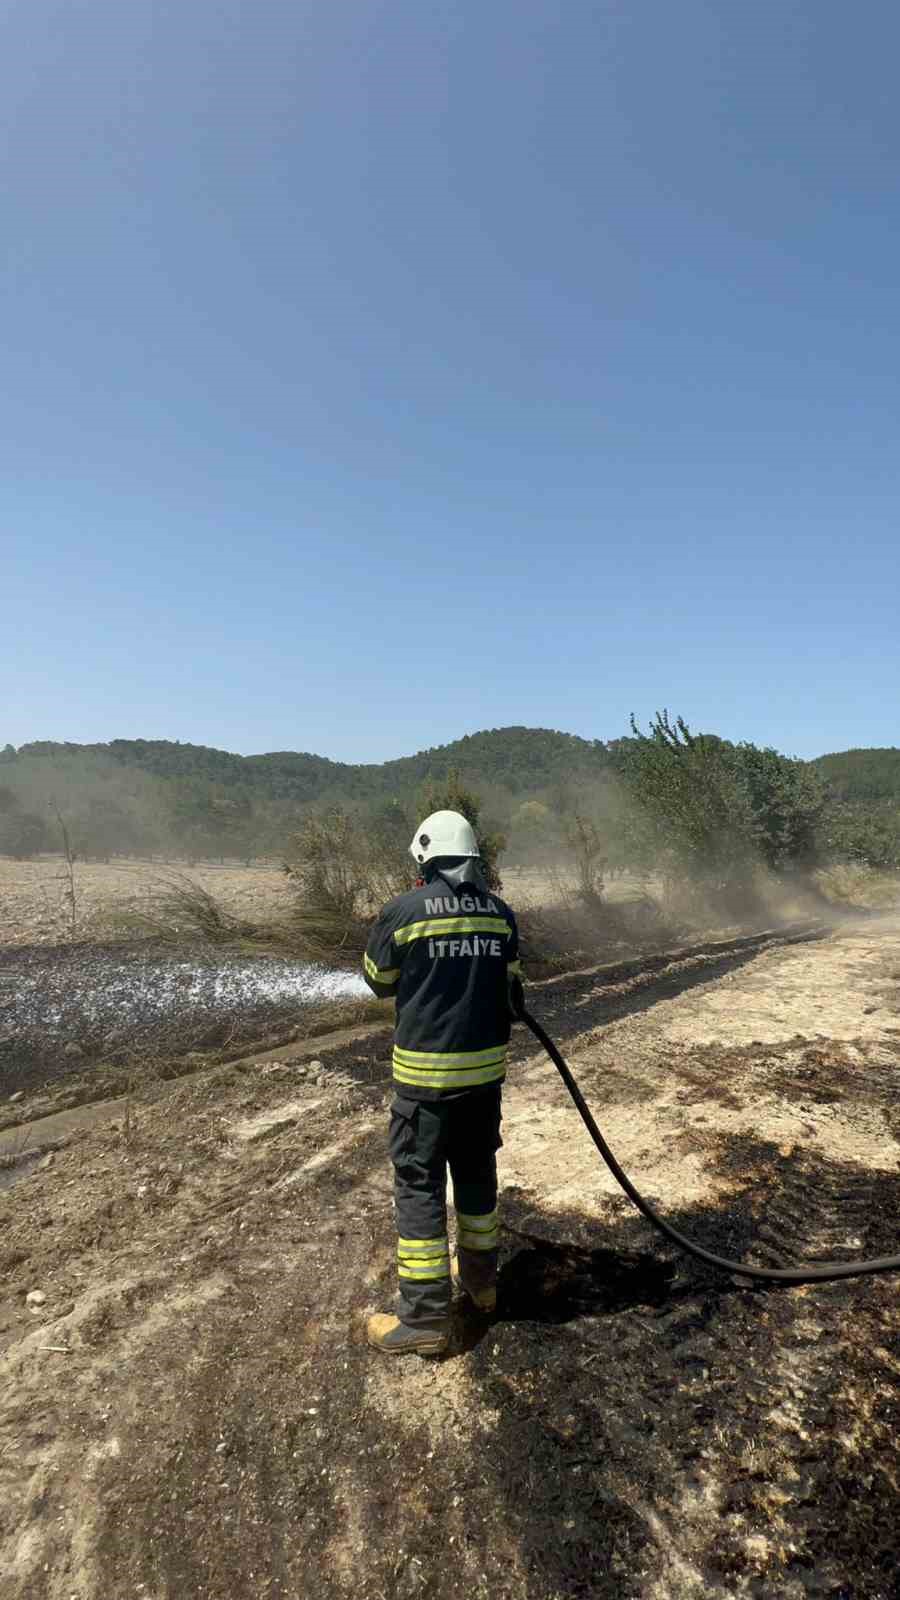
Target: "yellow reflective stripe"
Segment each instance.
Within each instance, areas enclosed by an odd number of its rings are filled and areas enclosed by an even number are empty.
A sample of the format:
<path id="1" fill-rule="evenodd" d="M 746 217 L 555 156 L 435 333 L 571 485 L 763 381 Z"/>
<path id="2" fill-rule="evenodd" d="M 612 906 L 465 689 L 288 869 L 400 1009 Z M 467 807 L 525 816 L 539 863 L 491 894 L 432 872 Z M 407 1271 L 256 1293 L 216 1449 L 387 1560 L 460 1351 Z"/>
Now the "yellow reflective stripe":
<path id="1" fill-rule="evenodd" d="M 498 1213 L 496 1209 L 489 1213 L 478 1215 L 463 1214 L 457 1211 L 457 1220 L 459 1227 L 472 1232 L 486 1232 L 497 1229 Z"/>
<path id="2" fill-rule="evenodd" d="M 481 932 L 506 936 L 512 934 L 511 925 L 502 918 L 489 916 L 473 917 L 445 917 L 414 922 L 396 930 L 393 936 L 396 944 L 405 944 L 419 938 L 446 935 L 452 933 L 462 933 Z"/>
<path id="3" fill-rule="evenodd" d="M 411 1281 L 438 1281 L 450 1275 L 449 1243 L 446 1234 L 433 1239 L 425 1240 L 400 1238 L 397 1242 L 397 1268 L 399 1278 Z"/>
<path id="4" fill-rule="evenodd" d="M 490 1064 L 505 1059 L 508 1047 L 504 1043 L 480 1051 L 447 1053 L 411 1051 L 395 1045 L 393 1051 L 393 1059 L 395 1063 L 412 1068 L 419 1066 L 430 1068 L 447 1067 L 473 1067 Z"/>
<path id="5" fill-rule="evenodd" d="M 393 1082 L 419 1088 L 426 1087 L 441 1090 L 453 1088 L 465 1088 L 479 1086 L 506 1078 L 506 1061 L 501 1062 L 475 1069 L 446 1069 L 439 1071 L 413 1071 L 395 1062 L 393 1069 Z"/>
<path id="6" fill-rule="evenodd" d="M 521 977 L 523 976 L 521 960 L 517 960 L 512 962 L 508 963 L 507 970 L 510 975 Z"/>
<path id="7" fill-rule="evenodd" d="M 492 1212 L 480 1215 L 457 1213 L 458 1235 L 458 1247 L 474 1253 L 491 1251 L 497 1249 L 499 1243 L 498 1214 L 496 1209 Z"/>
<path id="8" fill-rule="evenodd" d="M 482 1075 L 505 1071 L 506 1065 L 505 1057 L 464 1067 L 446 1067 L 428 1066 L 412 1067 L 407 1063 L 394 1059 L 393 1064 L 393 1075 L 413 1084 L 420 1082 L 459 1082 L 482 1081 Z"/>
<path id="9" fill-rule="evenodd" d="M 471 1252 L 490 1251 L 498 1248 L 498 1215 L 496 1210 L 482 1215 L 472 1215 L 457 1213 L 458 1235 L 458 1246 Z"/>
<path id="10" fill-rule="evenodd" d="M 393 982 L 399 977 L 400 969 L 379 969 L 366 953 L 363 958 L 364 970 L 372 981 L 388 984 Z"/>

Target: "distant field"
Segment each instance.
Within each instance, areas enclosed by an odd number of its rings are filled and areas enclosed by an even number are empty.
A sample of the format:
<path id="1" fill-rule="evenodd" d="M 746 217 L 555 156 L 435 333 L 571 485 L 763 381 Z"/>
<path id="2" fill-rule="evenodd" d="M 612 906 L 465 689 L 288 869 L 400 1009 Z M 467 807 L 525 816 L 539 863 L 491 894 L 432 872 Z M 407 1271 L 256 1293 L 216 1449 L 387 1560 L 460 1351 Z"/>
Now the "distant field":
<path id="1" fill-rule="evenodd" d="M 76 863 L 77 936 L 95 938 L 121 932 L 116 920 L 126 913 L 141 911 L 172 875 L 188 877 L 214 896 L 225 909 L 250 921 L 269 922 L 287 914 L 296 898 L 279 866 L 205 863 L 189 867 L 182 862 L 119 860 L 109 863 Z M 46 856 L 34 861 L 21 862 L 0 856 L 0 945 L 55 944 L 69 937 L 70 919 L 65 894 L 67 887 L 65 860 L 60 856 Z M 549 904 L 561 898 L 561 884 L 555 873 L 538 870 L 508 869 L 503 886 L 513 905 Z"/>
<path id="2" fill-rule="evenodd" d="M 249 866 L 235 863 L 187 865 L 183 862 L 120 860 L 108 863 L 76 863 L 77 936 L 95 938 L 120 932 L 116 919 L 147 907 L 151 898 L 175 875 L 189 878 L 215 897 L 225 909 L 248 920 L 263 923 L 284 917 L 295 902 L 295 894 L 277 865 Z M 67 884 L 65 860 L 60 856 L 47 856 L 25 863 L 0 856 L 0 945 L 55 944 L 69 937 L 70 917 L 65 895 Z M 508 868 L 504 873 L 504 891 L 514 906 L 558 903 L 565 896 L 565 884 L 553 870 Z M 610 901 L 626 892 L 623 879 L 611 887 Z"/>
<path id="3" fill-rule="evenodd" d="M 160 885 L 175 873 L 187 875 L 219 900 L 225 907 L 251 920 L 267 921 L 287 911 L 294 898 L 283 874 L 278 867 L 203 864 L 187 868 L 184 863 L 129 861 L 76 864 L 77 936 L 96 938 L 115 930 L 115 917 L 143 909 Z M 23 862 L 0 857 L 0 945 L 54 944 L 69 937 L 69 908 L 64 897 L 67 886 L 63 857 L 49 857 Z"/>
<path id="4" fill-rule="evenodd" d="M 121 937 L 123 916 L 148 908 L 151 898 L 175 875 L 187 877 L 214 896 L 224 909 L 250 922 L 269 923 L 286 916 L 295 903 L 294 892 L 277 865 L 248 866 L 236 863 L 187 865 L 183 862 L 119 860 L 109 863 L 76 863 L 77 937 L 86 938 Z M 64 859 L 60 856 L 46 856 L 34 861 L 21 862 L 0 856 L 0 945 L 53 945 L 68 939 L 70 930 Z M 575 886 L 565 869 L 505 867 L 503 871 L 503 892 L 515 910 L 527 910 L 573 904 Z M 820 874 L 820 889 L 837 904 L 866 905 L 879 909 L 898 904 L 900 881 L 896 876 L 846 868 Z M 629 874 L 619 874 L 604 887 L 604 901 L 610 908 L 644 900 L 659 885 L 645 884 Z M 787 898 L 773 893 L 773 914 L 806 915 L 814 908 L 795 894 Z"/>

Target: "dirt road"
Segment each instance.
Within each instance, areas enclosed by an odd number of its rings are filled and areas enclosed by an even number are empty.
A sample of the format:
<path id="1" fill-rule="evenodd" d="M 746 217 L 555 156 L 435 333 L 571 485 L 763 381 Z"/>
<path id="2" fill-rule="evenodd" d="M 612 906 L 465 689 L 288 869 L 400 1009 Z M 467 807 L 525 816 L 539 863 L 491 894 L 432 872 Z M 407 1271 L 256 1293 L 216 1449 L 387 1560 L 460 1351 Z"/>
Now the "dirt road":
<path id="1" fill-rule="evenodd" d="M 728 1596 L 893 1600 L 900 1594 L 897 1523 L 900 1325 L 897 1278 L 883 1277 L 791 1291 L 759 1291 L 711 1274 L 668 1248 L 613 1189 L 550 1068 L 517 1033 L 501 1151 L 505 1229 L 499 1316 L 490 1326 L 459 1313 L 453 1355 L 439 1362 L 378 1357 L 362 1343 L 362 1318 L 391 1293 L 393 1236 L 384 1136 L 388 1034 L 333 1050 L 319 1065 L 231 1066 L 163 1087 L 70 1145 L 0 1198 L 0 1560 L 4 1599 L 249 1600 L 249 1596 L 549 1600 L 580 1596 L 676 1600 Z M 652 967 L 557 980 L 534 990 L 531 1004 L 565 1048 L 606 1133 L 637 1182 L 682 1227 L 727 1254 L 777 1264 L 796 1257 L 870 1255 L 897 1250 L 900 1209 L 900 922 L 893 920 L 794 945 L 749 940 Z"/>

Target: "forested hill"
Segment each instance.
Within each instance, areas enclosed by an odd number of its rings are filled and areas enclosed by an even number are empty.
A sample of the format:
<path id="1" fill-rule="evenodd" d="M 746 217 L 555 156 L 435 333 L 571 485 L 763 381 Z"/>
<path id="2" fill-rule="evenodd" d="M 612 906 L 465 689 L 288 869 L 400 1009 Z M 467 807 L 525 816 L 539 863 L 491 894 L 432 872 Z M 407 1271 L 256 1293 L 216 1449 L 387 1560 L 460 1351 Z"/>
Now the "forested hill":
<path id="1" fill-rule="evenodd" d="M 339 804 L 370 810 L 391 801 L 414 806 L 416 793 L 428 779 L 441 779 L 452 769 L 480 793 L 489 811 L 504 822 L 519 802 L 598 779 L 610 767 L 612 746 L 549 730 L 516 727 L 481 732 L 383 764 L 357 765 L 334 762 L 311 753 L 279 752 L 246 757 L 202 746 L 167 741 L 119 740 L 93 745 L 40 742 L 0 751 L 0 816 L 17 814 L 17 834 L 22 835 L 22 815 L 44 819 L 54 804 L 71 820 L 83 853 L 182 850 L 211 855 L 278 852 L 286 834 L 308 808 Z M 37 842 L 40 829 L 31 823 L 31 839 Z"/>
<path id="2" fill-rule="evenodd" d="M 40 742 L 0 750 L 0 854 L 28 855 L 59 847 L 58 807 L 80 855 L 141 854 L 206 857 L 277 857 L 307 811 L 337 804 L 371 816 L 392 802 L 411 813 L 424 783 L 454 770 L 481 797 L 484 816 L 516 836 L 516 818 L 528 816 L 528 802 L 539 801 L 557 818 L 568 800 L 588 812 L 604 809 L 603 794 L 627 740 L 591 741 L 553 730 L 515 727 L 479 732 L 408 757 L 372 765 L 341 764 L 310 753 L 278 752 L 247 757 L 207 747 L 166 741 L 122 740 L 92 745 Z M 849 812 L 866 811 L 894 832 L 900 798 L 900 748 L 855 750 L 826 755 L 811 763 Z"/>
<path id="3" fill-rule="evenodd" d="M 475 783 L 501 784 L 516 792 L 566 780 L 575 770 L 596 772 L 608 764 L 610 746 L 551 730 L 514 727 L 476 733 L 442 746 L 430 747 L 414 755 L 376 764 L 346 764 L 305 752 L 281 752 L 244 756 L 208 747 L 171 741 L 119 740 L 93 745 L 40 742 L 0 751 L 0 763 L 50 764 L 64 767 L 66 762 L 115 762 L 118 766 L 169 780 L 249 787 L 271 798 L 289 797 L 305 803 L 336 787 L 369 798 L 406 791 L 454 769 Z"/>
<path id="4" fill-rule="evenodd" d="M 838 797 L 846 801 L 867 802 L 900 801 L 900 747 L 850 749 L 844 752 L 823 755 L 813 763 Z"/>

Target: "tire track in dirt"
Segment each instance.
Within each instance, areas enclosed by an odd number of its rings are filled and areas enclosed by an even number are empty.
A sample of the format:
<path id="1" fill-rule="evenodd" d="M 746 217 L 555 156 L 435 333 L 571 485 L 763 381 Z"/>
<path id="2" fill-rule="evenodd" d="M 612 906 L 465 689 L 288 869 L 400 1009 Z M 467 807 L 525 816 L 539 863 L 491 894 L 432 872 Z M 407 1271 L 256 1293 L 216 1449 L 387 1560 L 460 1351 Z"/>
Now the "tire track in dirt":
<path id="1" fill-rule="evenodd" d="M 860 1279 L 804 1289 L 790 1297 L 772 1353 L 772 1401 L 764 1417 L 762 1444 L 770 1459 L 764 1494 L 736 1492 L 733 1507 L 765 1505 L 771 1522 L 768 1531 L 755 1537 L 753 1555 L 758 1562 L 778 1549 L 787 1574 L 795 1568 L 797 1593 L 816 1598 L 845 1593 L 888 1597 L 900 1592 L 900 1565 L 895 1509 L 900 1501 L 900 1464 L 896 1428 L 900 1415 L 900 1319 L 896 1312 L 896 1280 Z M 896 1220 L 900 1210 L 900 1174 L 857 1169 L 796 1150 L 768 1153 L 778 1190 L 762 1204 L 753 1257 L 781 1267 L 797 1259 L 859 1259 L 896 1248 Z M 831 1508 L 836 1522 L 830 1527 L 825 1508 Z M 869 1398 L 861 1409 L 860 1394 Z"/>
<path id="2" fill-rule="evenodd" d="M 511 1460 L 538 1453 L 542 1483 L 569 1484 L 568 1515 L 575 1550 L 542 1520 L 539 1529 L 519 1510 L 530 1594 L 626 1594 L 660 1600 L 717 1596 L 853 1597 L 857 1600 L 893 1600 L 900 1588 L 896 1533 L 899 1330 L 895 1285 L 882 1279 L 788 1291 L 751 1289 L 713 1276 L 662 1247 L 627 1256 L 647 1230 L 627 1217 L 612 1226 L 571 1216 L 551 1218 L 511 1268 L 514 1285 L 503 1379 L 484 1365 L 488 1389 L 530 1393 L 534 1409 L 514 1425 L 504 1405 L 502 1426 Z M 773 1188 L 808 1192 L 805 1210 L 792 1198 L 785 1208 L 797 1229 L 782 1260 L 846 1243 L 845 1201 L 862 1221 L 861 1255 L 885 1250 L 900 1200 L 900 1179 L 895 1173 L 855 1173 L 812 1157 L 802 1175 L 772 1149 L 742 1141 L 725 1162 L 734 1179 L 743 1170 L 729 1203 L 691 1207 L 673 1216 L 676 1225 L 720 1248 L 722 1234 L 742 1233 L 748 1254 L 755 1254 L 757 1165 L 770 1163 Z M 517 1332 L 530 1311 L 553 1329 L 541 1362 Z M 613 1543 L 597 1524 L 597 1505 L 617 1510 L 619 1533 Z M 608 1241 L 608 1250 L 561 1243 L 579 1235 Z M 508 1468 L 505 1488 L 513 1501 L 526 1495 Z M 817 1213 L 809 1206 L 809 1193 L 823 1197 Z M 575 1465 L 584 1479 L 573 1494 Z"/>

